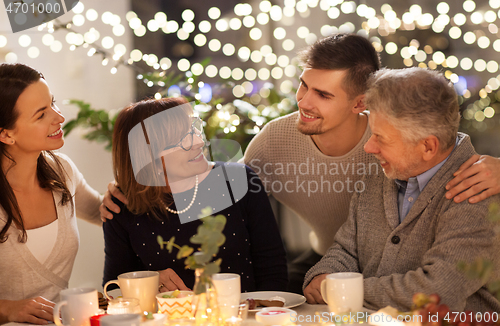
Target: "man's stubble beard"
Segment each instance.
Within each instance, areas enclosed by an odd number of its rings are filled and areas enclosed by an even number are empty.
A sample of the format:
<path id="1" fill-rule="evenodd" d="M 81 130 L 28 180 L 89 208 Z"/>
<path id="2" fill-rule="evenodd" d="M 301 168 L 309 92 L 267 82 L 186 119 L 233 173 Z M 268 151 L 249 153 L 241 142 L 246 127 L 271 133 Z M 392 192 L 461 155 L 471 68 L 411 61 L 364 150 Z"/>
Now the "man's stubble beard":
<path id="1" fill-rule="evenodd" d="M 316 135 L 323 134 L 324 132 L 321 128 L 321 123 L 319 126 L 315 126 L 311 128 L 307 128 L 307 127 L 306 123 L 302 122 L 300 116 L 300 111 L 299 114 L 298 118 L 296 122 L 296 126 L 299 132 L 305 135 L 311 136 L 312 135 Z"/>
<path id="2" fill-rule="evenodd" d="M 389 179 L 408 180 L 412 175 L 411 171 L 415 171 L 421 163 L 417 158 L 411 158 L 411 157 L 408 152 L 405 152 L 404 154 L 408 160 L 409 163 L 406 166 L 405 171 L 400 171 L 400 170 L 393 167 L 392 168 L 391 172 L 389 174 L 383 169 L 384 173 Z"/>

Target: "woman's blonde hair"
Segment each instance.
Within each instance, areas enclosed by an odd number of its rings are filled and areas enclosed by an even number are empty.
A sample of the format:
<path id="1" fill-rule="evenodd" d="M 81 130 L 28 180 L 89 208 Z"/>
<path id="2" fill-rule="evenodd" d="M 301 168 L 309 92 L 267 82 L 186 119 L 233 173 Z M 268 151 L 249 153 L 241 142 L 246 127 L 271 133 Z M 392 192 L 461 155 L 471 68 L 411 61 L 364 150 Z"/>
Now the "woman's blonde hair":
<path id="1" fill-rule="evenodd" d="M 121 111 L 118 116 L 114 127 L 112 152 L 114 177 L 129 202 L 127 206 L 128 210 L 135 214 L 143 214 L 150 211 L 156 218 L 161 214 L 167 214 L 165 206 L 169 206 L 174 202 L 163 169 L 162 159 L 158 154 L 167 146 L 175 145 L 190 128 L 192 108 L 184 98 L 177 97 L 175 98 L 153 99 L 140 101 L 129 106 Z"/>

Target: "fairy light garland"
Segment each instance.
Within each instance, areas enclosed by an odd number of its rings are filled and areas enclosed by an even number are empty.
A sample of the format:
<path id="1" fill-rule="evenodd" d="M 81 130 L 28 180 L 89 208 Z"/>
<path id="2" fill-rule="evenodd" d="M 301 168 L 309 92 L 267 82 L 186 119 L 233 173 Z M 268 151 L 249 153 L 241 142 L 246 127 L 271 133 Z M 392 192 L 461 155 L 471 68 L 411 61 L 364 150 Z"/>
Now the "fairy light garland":
<path id="1" fill-rule="evenodd" d="M 157 12 L 152 20 L 143 21 L 133 12 L 128 12 L 123 21 L 121 17 L 108 11 L 102 13 L 101 20 L 111 28 L 113 36 L 103 35 L 93 27 L 83 34 L 76 31 L 87 23 L 99 20 L 99 14 L 93 8 L 86 11 L 81 1 L 73 10 L 74 15 L 70 23 L 51 22 L 40 26 L 39 31 L 48 31 L 42 38 L 42 43 L 54 52 L 60 52 L 64 47 L 62 41 L 55 39 L 55 31 L 66 30 L 65 40 L 72 51 L 81 48 L 86 49 L 88 56 L 102 55 L 102 65 L 110 65 L 110 73 L 115 74 L 120 66 L 132 67 L 138 72 L 137 78 L 142 79 L 148 87 L 163 86 L 141 77 L 144 72 L 134 64 L 142 61 L 155 70 L 170 70 L 174 64 L 170 58 L 159 58 L 154 54 L 143 53 L 138 49 L 129 49 L 116 41 L 125 34 L 126 24 L 138 38 L 149 32 L 175 33 L 181 41 L 193 36 L 194 44 L 199 47 L 207 47 L 210 51 L 228 56 L 236 56 L 242 61 L 266 64 L 257 70 L 253 68 L 243 69 L 211 65 L 203 68 L 200 63 L 182 59 L 176 63 L 176 69 L 195 76 L 231 78 L 237 82 L 233 88 L 233 93 L 237 98 L 250 94 L 248 83 L 257 79 L 265 81 L 269 79 L 282 80 L 279 90 L 290 93 L 297 70 L 292 55 L 297 49 L 318 39 L 336 32 L 376 34 L 370 38 L 377 51 L 400 56 L 406 66 L 416 65 L 435 69 L 440 66 L 446 69 L 446 75 L 454 84 L 460 81 L 459 75 L 451 70 L 459 68 L 466 72 L 472 69 L 494 75 L 500 70 L 496 60 L 472 59 L 466 56 L 460 58 L 454 55 L 449 56 L 415 40 L 410 40 L 409 44 L 401 46 L 391 41 L 384 43 L 381 39 L 401 31 L 410 31 L 416 29 L 431 29 L 437 34 L 447 33 L 450 38 L 467 46 L 476 45 L 479 50 L 491 49 L 500 53 L 500 40 L 497 36 L 498 28 L 495 23 L 500 14 L 500 0 L 489 0 L 487 10 L 479 9 L 474 1 L 467 0 L 462 3 L 463 12 L 456 13 L 452 18 L 449 14 L 450 6 L 443 1 L 436 5 L 437 16 L 424 12 L 418 4 L 413 4 L 399 16 L 389 4 L 382 5 L 379 11 L 365 4 L 357 5 L 354 1 L 332 0 L 284 0 L 282 6 L 274 5 L 269 1 L 265 0 L 255 5 L 241 3 L 234 6 L 234 15 L 222 16 L 219 8 L 213 7 L 208 10 L 208 19 L 200 21 L 197 26 L 193 23 L 196 13 L 188 8 L 181 13 L 182 23 L 169 18 L 167 13 Z M 224 33 L 246 30 L 251 39 L 257 41 L 263 37 L 263 31 L 270 22 L 279 22 L 280 26 L 271 31 L 275 44 L 281 45 L 281 49 L 274 49 L 268 45 L 253 50 L 245 46 L 238 48 L 233 44 L 222 42 Z M 317 7 L 333 20 L 343 15 L 354 15 L 362 19 L 359 30 L 351 21 L 337 26 L 323 25 L 317 33 L 294 23 L 295 19 L 308 18 Z M 490 77 L 487 83 L 478 93 L 482 100 L 499 89 L 500 75 Z M 27 35 L 21 35 L 18 40 L 19 44 L 26 49 L 29 57 L 34 58 L 39 56 L 41 50 L 31 44 L 31 38 Z M 494 116 L 495 110 L 485 105 L 482 111 L 484 116 L 472 110 L 466 112 L 465 117 L 481 122 Z M 9 51 L 4 58 L 9 62 L 17 62 L 17 54 Z M 221 37 L 209 39 L 206 34 L 215 29 L 220 33 Z M 7 46 L 7 37 L 0 35 L 0 48 Z M 462 95 L 466 99 L 473 95 L 466 88 Z M 278 55 L 283 50 L 286 54 Z M 259 103 L 255 97 L 253 102 Z"/>

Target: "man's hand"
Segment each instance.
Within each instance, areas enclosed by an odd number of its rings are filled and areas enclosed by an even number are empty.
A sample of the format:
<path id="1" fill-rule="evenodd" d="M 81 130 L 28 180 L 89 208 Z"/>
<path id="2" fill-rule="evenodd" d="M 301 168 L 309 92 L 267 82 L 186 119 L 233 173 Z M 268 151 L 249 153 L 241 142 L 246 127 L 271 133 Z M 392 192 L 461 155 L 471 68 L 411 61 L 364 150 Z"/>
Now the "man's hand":
<path id="1" fill-rule="evenodd" d="M 173 291 L 178 289 L 179 290 L 185 290 L 190 291 L 190 289 L 186 287 L 186 286 L 182 280 L 175 272 L 175 271 L 170 268 L 168 268 L 168 269 L 160 271 L 159 270 L 160 276 L 160 286 L 159 291 L 162 292 Z"/>
<path id="2" fill-rule="evenodd" d="M 477 203 L 493 195 L 500 193 L 500 159 L 485 155 L 474 155 L 461 165 L 459 169 L 454 174 L 455 177 L 446 185 L 447 192 L 445 197 L 449 199 L 454 198 L 454 201 L 458 203 L 468 199 L 470 203 Z"/>
<path id="3" fill-rule="evenodd" d="M 21 322 L 33 324 L 45 325 L 53 321 L 53 309 L 55 305 L 54 303 L 40 296 L 39 297 L 28 299 L 15 301 L 7 300 L 0 300 L 0 324 L 4 322 Z"/>
<path id="4" fill-rule="evenodd" d="M 119 206 L 115 204 L 111 198 L 113 196 L 125 204 L 128 204 L 128 201 L 124 195 L 119 189 L 117 184 L 113 181 L 108 184 L 108 189 L 104 195 L 103 201 L 99 208 L 101 216 L 101 220 L 104 222 L 108 219 L 112 219 L 113 215 L 108 209 L 116 213 L 120 212 Z"/>
<path id="5" fill-rule="evenodd" d="M 328 274 L 321 274 L 317 276 L 313 278 L 313 279 L 307 286 L 304 290 L 304 294 L 307 300 L 307 303 L 312 304 L 325 304 L 325 303 L 321 295 L 321 282 L 325 279 Z"/>

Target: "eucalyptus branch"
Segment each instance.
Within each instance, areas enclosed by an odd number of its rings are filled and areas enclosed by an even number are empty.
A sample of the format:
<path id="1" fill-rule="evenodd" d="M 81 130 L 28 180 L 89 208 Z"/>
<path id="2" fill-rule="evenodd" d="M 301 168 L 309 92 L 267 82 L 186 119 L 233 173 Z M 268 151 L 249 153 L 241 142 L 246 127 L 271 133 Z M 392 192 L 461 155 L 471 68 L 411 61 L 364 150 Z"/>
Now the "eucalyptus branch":
<path id="1" fill-rule="evenodd" d="M 202 223 L 198 228 L 197 233 L 190 238 L 190 243 L 201 245 L 195 253 L 194 248 L 187 245 L 181 246 L 175 243 L 175 236 L 171 237 L 168 241 L 164 241 L 163 237 L 159 235 L 157 239 L 161 249 L 167 249 L 171 254 L 174 248 L 178 249 L 177 259 L 185 258 L 185 267 L 193 270 L 199 268 L 203 269 L 203 276 L 208 276 L 220 272 L 220 265 L 222 260 L 220 258 L 214 261 L 211 260 L 217 255 L 220 247 L 225 243 L 225 237 L 222 232 L 226 223 L 226 217 L 222 215 L 210 216 L 212 209 L 211 207 L 205 207 L 199 217 Z"/>

